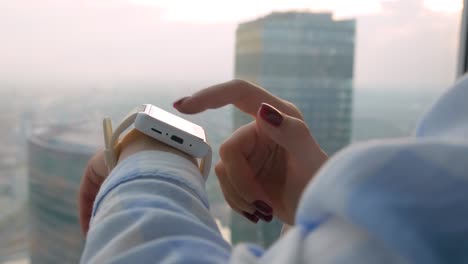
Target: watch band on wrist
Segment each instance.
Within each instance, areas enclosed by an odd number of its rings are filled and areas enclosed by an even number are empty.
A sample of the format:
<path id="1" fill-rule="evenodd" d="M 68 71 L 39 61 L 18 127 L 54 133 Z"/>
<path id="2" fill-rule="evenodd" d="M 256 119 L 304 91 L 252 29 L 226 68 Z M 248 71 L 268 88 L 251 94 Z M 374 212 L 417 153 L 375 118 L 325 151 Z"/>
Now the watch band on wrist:
<path id="1" fill-rule="evenodd" d="M 146 105 L 142 105 L 137 107 L 131 111 L 127 115 L 119 125 L 114 132 L 112 126 L 112 122 L 110 118 L 104 118 L 103 123 L 103 130 L 105 147 L 104 152 L 104 157 L 107 168 L 109 173 L 110 173 L 117 163 L 120 152 L 120 141 L 119 141 L 121 134 L 125 132 L 134 123 L 138 113 L 144 111 Z M 210 171 L 212 159 L 212 151 L 210 146 L 206 155 L 202 159 L 200 163 L 200 171 L 205 180 L 208 176 Z"/>
<path id="2" fill-rule="evenodd" d="M 127 115 L 119 125 L 115 131 L 113 131 L 111 119 L 107 117 L 103 119 L 103 128 L 105 148 L 104 153 L 105 162 L 109 173 L 116 166 L 118 159 L 118 154 L 120 153 L 119 146 L 119 139 L 122 133 L 130 127 L 134 122 L 138 113 L 144 109 L 143 105 L 135 108 L 127 114 Z"/>

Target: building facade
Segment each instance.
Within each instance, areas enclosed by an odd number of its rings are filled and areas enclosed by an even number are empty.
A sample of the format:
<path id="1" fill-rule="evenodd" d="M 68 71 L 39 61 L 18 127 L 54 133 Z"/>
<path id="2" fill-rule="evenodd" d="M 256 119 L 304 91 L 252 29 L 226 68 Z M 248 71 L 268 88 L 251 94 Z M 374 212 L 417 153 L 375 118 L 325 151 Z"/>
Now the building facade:
<path id="1" fill-rule="evenodd" d="M 273 94 L 293 103 L 303 112 L 305 120 L 314 136 L 325 151 L 331 155 L 350 143 L 352 122 L 352 96 L 355 41 L 355 20 L 334 20 L 331 13 L 286 12 L 284 13 L 273 13 L 262 18 L 241 24 L 237 27 L 236 38 L 235 78 L 247 80 L 263 87 Z M 270 224 L 262 223 L 256 227 L 246 221 L 240 216 L 233 214 L 231 223 L 233 243 L 249 240 L 268 246 L 277 238 L 281 224 L 277 221 Z M 253 120 L 248 116 L 235 109 L 234 114 L 234 130 Z"/>
<path id="2" fill-rule="evenodd" d="M 31 263 L 79 263 L 84 241 L 80 228 L 78 214 L 78 206 L 77 201 L 80 182 L 83 173 L 89 159 L 96 149 L 97 144 L 92 144 L 97 141 L 95 134 L 89 135 L 75 126 L 63 126 L 57 127 L 49 126 L 43 129 L 35 129 L 28 140 L 29 198 L 28 206 L 29 210 L 29 253 Z"/>

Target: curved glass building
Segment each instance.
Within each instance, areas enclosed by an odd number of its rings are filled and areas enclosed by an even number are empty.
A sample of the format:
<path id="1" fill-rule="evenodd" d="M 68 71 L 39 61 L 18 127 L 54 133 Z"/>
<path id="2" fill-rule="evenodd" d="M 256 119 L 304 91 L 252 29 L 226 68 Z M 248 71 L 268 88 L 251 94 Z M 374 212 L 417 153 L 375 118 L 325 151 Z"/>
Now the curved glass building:
<path id="1" fill-rule="evenodd" d="M 31 263 L 79 263 L 84 241 L 79 225 L 77 201 L 80 181 L 87 162 L 96 149 L 97 143 L 97 135 L 84 130 L 78 129 L 74 126 L 51 126 L 41 129 L 35 129 L 28 140 L 29 188 L 29 218 L 30 224 L 29 246 Z"/>

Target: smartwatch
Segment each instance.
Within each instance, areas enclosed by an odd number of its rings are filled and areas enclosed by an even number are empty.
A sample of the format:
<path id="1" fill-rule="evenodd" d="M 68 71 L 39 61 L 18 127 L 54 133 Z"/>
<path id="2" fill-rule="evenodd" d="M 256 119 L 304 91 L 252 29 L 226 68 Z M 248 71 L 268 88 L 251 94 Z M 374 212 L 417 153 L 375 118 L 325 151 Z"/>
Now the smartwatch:
<path id="1" fill-rule="evenodd" d="M 120 153 L 120 146 L 119 148 L 120 137 L 130 126 L 134 125 L 135 129 L 152 138 L 175 148 L 191 156 L 201 159 L 200 166 L 201 173 L 206 180 L 210 171 L 212 156 L 212 151 L 210 146 L 207 141 L 205 132 L 202 127 L 150 104 L 145 104 L 137 107 L 126 116 L 117 128 L 113 132 L 111 118 L 104 118 L 103 123 L 103 127 L 105 147 L 104 154 L 105 162 L 109 172 L 115 167 Z"/>

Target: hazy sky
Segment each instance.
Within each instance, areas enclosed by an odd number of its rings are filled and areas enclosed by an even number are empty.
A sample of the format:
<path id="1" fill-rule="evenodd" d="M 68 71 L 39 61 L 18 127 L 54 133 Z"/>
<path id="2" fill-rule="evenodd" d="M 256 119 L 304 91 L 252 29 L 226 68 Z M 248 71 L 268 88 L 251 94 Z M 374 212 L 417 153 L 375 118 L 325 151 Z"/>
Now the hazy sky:
<path id="1" fill-rule="evenodd" d="M 461 4 L 463 0 L 396 0 L 392 1 L 372 0 L 240 0 L 230 1 L 208 0 L 41 0 L 0 0 L 0 79 L 11 81 L 20 80 L 38 81 L 111 82 L 138 80 L 147 81 L 173 81 L 215 82 L 230 79 L 233 75 L 235 28 L 239 22 L 255 18 L 273 11 L 298 10 L 333 11 L 337 18 L 357 17 L 358 21 L 355 80 L 356 86 L 384 88 L 418 86 L 445 86 L 453 81 L 455 74 Z"/>

